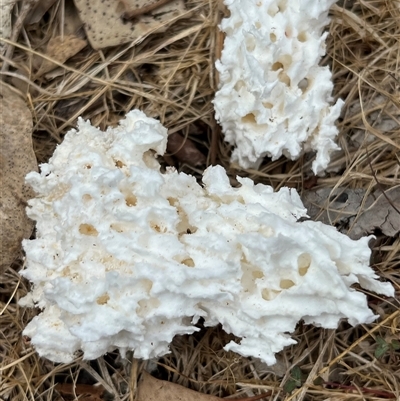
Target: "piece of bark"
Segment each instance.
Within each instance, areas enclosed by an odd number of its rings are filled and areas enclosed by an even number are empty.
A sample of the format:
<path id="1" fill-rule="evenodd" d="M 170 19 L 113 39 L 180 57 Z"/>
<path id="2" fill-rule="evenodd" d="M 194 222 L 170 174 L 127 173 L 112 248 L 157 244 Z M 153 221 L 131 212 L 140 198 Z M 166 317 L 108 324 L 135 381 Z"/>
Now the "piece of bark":
<path id="1" fill-rule="evenodd" d="M 26 215 L 25 211 L 27 200 L 34 197 L 34 192 L 25 182 L 25 177 L 28 172 L 37 170 L 37 164 L 32 143 L 32 116 L 24 100 L 6 84 L 0 82 L 0 187 L 0 272 L 6 270 L 20 254 L 22 238 L 30 238 L 34 224 Z"/>

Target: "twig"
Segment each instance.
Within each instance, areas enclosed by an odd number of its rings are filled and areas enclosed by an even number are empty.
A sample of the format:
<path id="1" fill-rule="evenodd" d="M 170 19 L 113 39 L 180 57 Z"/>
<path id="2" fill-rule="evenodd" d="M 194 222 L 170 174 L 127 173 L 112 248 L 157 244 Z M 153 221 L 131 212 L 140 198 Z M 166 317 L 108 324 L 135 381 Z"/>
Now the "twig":
<path id="1" fill-rule="evenodd" d="M 59 392 L 64 395 L 70 395 L 77 396 L 87 394 L 91 396 L 91 399 L 100 401 L 103 397 L 105 390 L 102 386 L 97 386 L 84 384 L 64 383 L 56 383 L 55 389 Z"/>
<path id="2" fill-rule="evenodd" d="M 272 393 L 272 391 L 269 391 L 269 392 L 261 394 L 256 395 L 254 396 L 242 398 L 237 398 L 236 401 L 252 401 L 261 400 L 261 399 L 269 397 Z M 229 400 L 231 399 L 232 401 L 235 399 L 229 398 L 224 398 L 224 400 Z"/>
<path id="3" fill-rule="evenodd" d="M 370 393 L 368 394 L 373 394 L 377 396 L 390 399 L 395 398 L 396 398 L 396 395 L 392 393 L 383 390 L 379 390 L 371 389 L 363 387 L 359 387 L 352 385 L 344 385 L 339 383 L 333 382 L 324 382 L 324 385 L 336 388 L 354 391 L 360 390 L 363 394 Z"/>

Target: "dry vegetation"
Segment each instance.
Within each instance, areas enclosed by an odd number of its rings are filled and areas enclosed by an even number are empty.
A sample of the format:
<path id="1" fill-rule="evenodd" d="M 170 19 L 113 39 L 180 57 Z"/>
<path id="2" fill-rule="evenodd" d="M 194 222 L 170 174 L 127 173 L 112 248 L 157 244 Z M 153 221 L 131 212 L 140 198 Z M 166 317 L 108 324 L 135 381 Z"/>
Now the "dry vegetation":
<path id="1" fill-rule="evenodd" d="M 232 178 L 238 173 L 278 188 L 285 185 L 295 187 L 301 192 L 310 185 L 315 188 L 339 186 L 372 190 L 379 188 L 387 189 L 400 184 L 400 68 L 400 2 L 393 0 L 342 0 L 332 7 L 332 19 L 324 64 L 332 66 L 336 96 L 346 101 L 339 123 L 341 152 L 333 159 L 331 171 L 323 178 L 313 179 L 310 172 L 310 159 L 305 157 L 295 162 L 266 160 L 259 170 L 242 171 L 229 164 L 229 148 L 223 141 L 213 117 L 212 99 L 218 83 L 213 64 L 221 44 L 217 26 L 221 13 L 215 0 L 187 0 L 187 7 L 197 9 L 190 18 L 178 21 L 164 34 L 150 35 L 137 45 L 123 45 L 96 52 L 88 45 L 62 65 L 46 73 L 38 73 L 41 59 L 47 57 L 44 51 L 51 38 L 62 35 L 65 1 L 57 0 L 40 21 L 22 29 L 8 58 L 2 58 L 2 77 L 27 94 L 34 121 L 34 146 L 39 162 L 46 161 L 67 130 L 75 126 L 77 117 L 81 115 L 103 128 L 116 122 L 131 108 L 140 108 L 150 116 L 159 118 L 171 132 L 178 132 L 194 141 L 207 157 L 207 164 L 219 163 L 226 167 Z M 373 294 L 368 295 L 370 307 L 381 317 L 375 323 L 354 328 L 343 322 L 337 330 L 326 330 L 300 324 L 294 334 L 299 343 L 278 354 L 278 365 L 270 367 L 222 350 L 227 336 L 218 328 L 202 330 L 199 334 L 174 339 L 171 354 L 160 360 L 156 366 L 158 376 L 213 395 L 236 398 L 266 393 L 265 400 L 363 400 L 400 399 L 400 351 L 392 340 L 400 341 L 400 237 L 388 238 L 379 234 L 373 246 L 373 266 L 381 277 L 392 282 L 397 292 L 397 299 L 384 299 Z M 39 358 L 20 333 L 35 312 L 20 308 L 16 302 L 28 291 L 28 284 L 15 273 L 22 264 L 17 264 L 0 277 L 0 400 L 134 400 L 137 376 L 145 364 L 132 360 L 122 360 L 116 352 L 89 363 L 78 359 L 71 365 L 56 365 Z M 162 161 L 194 174 L 202 173 L 171 156 Z M 73 394 L 71 382 L 77 384 L 77 393 Z M 92 385 L 97 383 L 102 390 L 97 392 Z M 79 392 L 91 394 L 85 399 Z"/>

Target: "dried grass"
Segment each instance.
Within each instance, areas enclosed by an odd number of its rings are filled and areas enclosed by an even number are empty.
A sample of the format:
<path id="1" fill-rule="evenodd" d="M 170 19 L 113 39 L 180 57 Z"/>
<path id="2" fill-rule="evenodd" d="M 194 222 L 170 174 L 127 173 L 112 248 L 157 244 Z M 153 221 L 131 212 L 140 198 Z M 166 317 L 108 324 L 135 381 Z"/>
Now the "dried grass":
<path id="1" fill-rule="evenodd" d="M 232 178 L 238 173 L 278 188 L 287 185 L 302 191 L 310 178 L 311 159 L 306 156 L 294 162 L 281 159 L 273 162 L 266 160 L 259 170 L 243 171 L 229 164 L 229 148 L 223 141 L 213 118 L 212 100 L 217 80 L 213 66 L 216 55 L 220 53 L 221 39 L 217 26 L 221 14 L 217 1 L 189 0 L 186 6 L 197 10 L 189 20 L 178 21 L 164 34 L 151 35 L 135 46 L 128 45 L 97 52 L 86 47 L 64 65 L 42 77 L 35 78 L 35 63 L 49 39 L 62 33 L 64 0 L 53 4 L 44 20 L 22 30 L 12 56 L 3 60 L 3 77 L 28 94 L 35 124 L 34 137 L 36 155 L 40 162 L 46 161 L 67 130 L 74 126 L 80 114 L 102 128 L 114 124 L 130 109 L 138 107 L 150 116 L 159 118 L 166 127 L 191 139 L 207 153 L 208 165 L 217 163 L 226 167 Z M 294 334 L 299 343 L 280 352 L 276 366 L 270 367 L 221 349 L 229 337 L 218 328 L 204 329 L 197 335 L 175 338 L 171 353 L 155 365 L 159 376 L 207 393 L 232 398 L 266 392 L 268 400 L 359 400 L 400 399 L 400 352 L 391 349 L 378 359 L 374 355 L 378 336 L 389 342 L 400 337 L 400 310 L 398 298 L 389 300 L 368 293 L 369 304 L 381 318 L 375 323 L 354 328 L 343 322 L 337 330 L 326 330 L 300 324 Z M 400 2 L 393 0 L 342 0 L 332 8 L 332 20 L 324 63 L 332 66 L 336 96 L 346 100 L 339 124 L 341 152 L 335 156 L 328 174 L 313 184 L 317 187 L 387 188 L 400 184 L 400 100 L 399 96 L 400 24 Z M 21 335 L 24 326 L 33 316 L 35 312 L 19 308 L 17 302 L 28 290 L 28 285 L 12 268 L 1 276 L 0 293 L 0 398 L 4 400 L 57 400 L 82 399 L 81 395 L 60 393 L 57 383 L 99 384 L 107 391 L 104 399 L 133 400 L 137 377 L 144 365 L 134 360 L 122 361 L 115 352 L 90 363 L 79 360 L 69 365 L 56 365 L 39 358 Z M 400 239 L 379 236 L 374 245 L 373 264 L 380 275 L 394 284 L 398 295 L 400 290 Z M 297 366 L 304 376 L 299 387 L 289 394 L 283 390 Z M 188 166 L 178 166 L 192 174 L 202 173 Z"/>

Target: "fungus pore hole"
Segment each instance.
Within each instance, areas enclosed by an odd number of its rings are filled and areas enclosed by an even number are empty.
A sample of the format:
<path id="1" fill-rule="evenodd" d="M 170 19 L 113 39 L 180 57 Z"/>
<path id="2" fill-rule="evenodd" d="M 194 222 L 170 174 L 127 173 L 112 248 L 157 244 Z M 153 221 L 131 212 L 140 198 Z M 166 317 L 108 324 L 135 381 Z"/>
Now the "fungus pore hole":
<path id="1" fill-rule="evenodd" d="M 264 278 L 264 273 L 262 271 L 256 270 L 254 271 L 252 271 L 252 275 L 254 279 L 260 279 Z"/>
<path id="2" fill-rule="evenodd" d="M 79 232 L 83 235 L 93 236 L 97 236 L 98 234 L 98 232 L 93 225 L 84 223 L 79 226 Z"/>
<path id="3" fill-rule="evenodd" d="M 303 32 L 305 31 L 301 32 L 300 32 L 297 37 L 298 40 L 303 43 L 307 41 L 307 32 Z"/>
<path id="4" fill-rule="evenodd" d="M 278 71 L 279 69 L 283 69 L 283 64 L 280 62 L 276 62 L 271 66 L 271 70 L 274 71 Z"/>
<path id="5" fill-rule="evenodd" d="M 162 226 L 161 224 L 154 222 L 150 222 L 150 225 L 153 230 L 159 233 L 165 233 L 167 232 L 167 228 Z"/>
<path id="6" fill-rule="evenodd" d="M 132 194 L 128 194 L 130 195 L 125 196 L 125 202 L 128 207 L 136 206 L 137 202 L 137 197 Z"/>
<path id="7" fill-rule="evenodd" d="M 307 78 L 303 78 L 299 83 L 298 86 L 302 92 L 303 93 L 305 93 L 307 91 L 309 84 L 309 82 Z"/>
<path id="8" fill-rule="evenodd" d="M 111 229 L 119 233 L 125 232 L 124 231 L 124 230 L 122 226 L 120 224 L 116 223 L 112 223 L 110 226 Z"/>
<path id="9" fill-rule="evenodd" d="M 291 81 L 288 75 L 283 71 L 281 71 L 278 76 L 280 81 L 284 83 L 288 86 L 290 86 Z"/>
<path id="10" fill-rule="evenodd" d="M 84 194 L 82 197 L 82 200 L 85 202 L 90 202 L 88 201 L 92 200 L 92 196 L 88 194 Z"/>
<path id="11" fill-rule="evenodd" d="M 254 114 L 255 113 L 250 113 L 241 118 L 242 123 L 247 123 L 256 124 L 256 118 Z"/>
<path id="12" fill-rule="evenodd" d="M 249 52 L 255 51 L 254 50 L 256 46 L 256 42 L 254 36 L 250 35 L 247 35 L 245 39 L 246 50 Z"/>
<path id="13" fill-rule="evenodd" d="M 119 168 L 121 168 L 125 166 L 126 166 L 123 162 L 119 160 L 115 160 L 115 166 Z"/>
<path id="14" fill-rule="evenodd" d="M 267 301 L 271 300 L 275 298 L 279 295 L 280 291 L 272 290 L 266 288 L 262 290 L 261 294 L 263 299 Z"/>
<path id="15" fill-rule="evenodd" d="M 104 305 L 105 304 L 109 301 L 110 298 L 108 294 L 106 293 L 97 298 L 96 303 L 100 305 Z"/>
<path id="16" fill-rule="evenodd" d="M 269 102 L 264 102 L 262 103 L 263 105 L 266 109 L 271 109 L 273 108 L 273 104 Z"/>
<path id="17" fill-rule="evenodd" d="M 312 259 L 311 258 L 310 254 L 306 253 L 302 253 L 298 258 L 297 261 L 298 267 L 298 271 L 300 276 L 304 276 L 307 272 L 311 264 Z"/>
<path id="18" fill-rule="evenodd" d="M 195 267 L 195 264 L 193 259 L 191 258 L 186 258 L 188 259 L 184 259 L 181 263 L 189 267 Z"/>
<path id="19" fill-rule="evenodd" d="M 288 289 L 294 286 L 295 284 L 292 280 L 288 279 L 282 279 L 280 282 L 280 287 L 283 289 Z"/>

